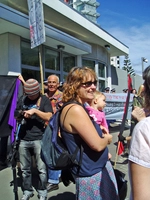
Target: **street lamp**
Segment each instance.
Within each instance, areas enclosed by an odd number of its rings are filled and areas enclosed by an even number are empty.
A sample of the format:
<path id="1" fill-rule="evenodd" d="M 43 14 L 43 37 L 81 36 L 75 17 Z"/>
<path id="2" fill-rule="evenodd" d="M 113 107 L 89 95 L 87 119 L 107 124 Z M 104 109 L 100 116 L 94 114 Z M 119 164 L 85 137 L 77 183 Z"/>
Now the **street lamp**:
<path id="1" fill-rule="evenodd" d="M 147 63 L 148 61 L 149 60 L 143 57 L 141 58 L 142 62 L 142 74 L 144 70 L 144 62 Z"/>

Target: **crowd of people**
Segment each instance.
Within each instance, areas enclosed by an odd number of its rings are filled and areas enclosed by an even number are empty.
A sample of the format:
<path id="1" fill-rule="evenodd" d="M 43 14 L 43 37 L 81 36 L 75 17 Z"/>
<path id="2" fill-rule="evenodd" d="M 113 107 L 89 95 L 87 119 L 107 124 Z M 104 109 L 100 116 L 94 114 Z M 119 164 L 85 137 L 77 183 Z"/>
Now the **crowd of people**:
<path id="1" fill-rule="evenodd" d="M 22 176 L 22 181 L 23 195 L 21 200 L 28 200 L 33 196 L 32 175 L 32 157 L 34 156 L 39 178 L 39 182 L 37 190 L 39 200 L 47 200 L 47 193 L 58 189 L 61 175 L 61 170 L 49 170 L 41 158 L 41 146 L 40 144 L 45 128 L 51 117 L 63 103 L 70 103 L 62 110 L 60 118 L 61 137 L 63 137 L 69 152 L 73 153 L 77 145 L 83 145 L 83 153 L 82 164 L 79 171 L 76 166 L 71 169 L 75 177 L 76 189 L 76 199 L 84 200 L 88 199 L 99 200 L 119 200 L 118 188 L 112 164 L 110 163 L 111 155 L 108 151 L 108 146 L 112 141 L 112 136 L 109 132 L 107 121 L 103 110 L 106 105 L 106 94 L 96 90 L 97 86 L 97 77 L 95 72 L 91 69 L 87 67 L 73 67 L 69 73 L 66 79 L 64 88 L 60 82 L 59 77 L 54 74 L 49 76 L 44 82 L 44 95 L 40 91 L 40 85 L 38 81 L 32 78 L 25 81 L 21 75 L 18 77 L 21 81 L 23 85 L 23 94 L 18 101 L 15 113 L 15 117 L 21 125 L 18 133 L 19 143 L 19 159 Z M 130 92 L 134 94 L 132 117 L 131 122 L 129 154 L 129 174 L 131 186 L 131 195 L 130 200 L 139 200 L 143 199 L 148 200 L 150 196 L 149 184 L 150 162 L 149 156 L 150 148 L 150 139 L 149 135 L 150 125 L 149 119 L 150 111 L 150 66 L 145 69 L 143 73 L 144 84 L 139 87 L 138 93 L 135 88 Z M 104 92 L 116 93 L 115 88 L 110 91 L 108 86 Z M 77 160 L 80 158 L 78 154 Z"/>

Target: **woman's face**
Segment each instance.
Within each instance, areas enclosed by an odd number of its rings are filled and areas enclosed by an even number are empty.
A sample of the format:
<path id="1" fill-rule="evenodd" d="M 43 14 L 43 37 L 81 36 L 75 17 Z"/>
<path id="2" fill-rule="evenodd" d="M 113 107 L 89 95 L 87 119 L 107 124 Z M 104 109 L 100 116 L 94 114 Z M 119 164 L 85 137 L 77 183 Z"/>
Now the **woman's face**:
<path id="1" fill-rule="evenodd" d="M 97 81 L 89 77 L 85 82 L 81 83 L 81 85 L 79 89 L 79 97 L 83 104 L 84 103 L 87 101 L 91 101 L 94 97 L 94 94 L 93 93 L 95 92 L 97 85 Z"/>

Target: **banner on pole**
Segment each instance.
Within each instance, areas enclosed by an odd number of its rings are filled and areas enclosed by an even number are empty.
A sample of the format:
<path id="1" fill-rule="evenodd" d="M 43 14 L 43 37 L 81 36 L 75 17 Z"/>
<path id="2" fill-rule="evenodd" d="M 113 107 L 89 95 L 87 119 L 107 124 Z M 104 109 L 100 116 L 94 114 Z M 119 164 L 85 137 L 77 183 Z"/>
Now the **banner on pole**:
<path id="1" fill-rule="evenodd" d="M 114 119 L 118 120 L 123 118 L 123 117 L 125 106 L 127 95 L 127 93 L 113 93 L 115 94 L 108 93 L 104 93 L 106 97 L 106 108 L 105 106 L 104 110 L 106 117 L 107 120 L 114 120 Z M 127 118 L 128 119 L 132 118 L 131 117 L 132 107 L 133 98 L 134 96 L 132 93 L 130 96 L 128 109 Z"/>
<path id="2" fill-rule="evenodd" d="M 38 46 L 43 43 L 45 42 L 45 31 L 44 20 L 43 9 L 43 5 L 42 0 L 28 0 L 29 19 L 30 34 L 31 44 L 31 49 Z"/>

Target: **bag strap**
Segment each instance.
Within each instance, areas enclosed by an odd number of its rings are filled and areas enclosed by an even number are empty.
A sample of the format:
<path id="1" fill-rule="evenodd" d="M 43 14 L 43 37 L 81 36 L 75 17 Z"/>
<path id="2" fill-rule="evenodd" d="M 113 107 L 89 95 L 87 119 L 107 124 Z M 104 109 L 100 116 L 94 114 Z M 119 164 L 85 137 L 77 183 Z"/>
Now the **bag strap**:
<path id="1" fill-rule="evenodd" d="M 42 97 L 40 96 L 37 101 L 36 105 L 39 109 L 41 103 Z"/>
<path id="2" fill-rule="evenodd" d="M 80 155 L 79 162 L 75 164 L 79 165 L 78 166 L 78 173 L 80 168 L 80 167 L 82 163 L 83 153 L 83 148 L 82 144 L 80 144 L 80 148 L 77 146 L 73 154 L 72 155 L 71 161 L 72 159 L 73 163 L 76 159 L 77 154 L 80 149 Z"/>
<path id="3" fill-rule="evenodd" d="M 69 107 L 65 114 L 63 121 L 62 126 L 63 127 L 65 119 L 70 109 L 74 106 L 76 105 L 74 103 L 73 105 Z M 62 107 L 64 108 L 66 106 Z M 69 105 L 69 104 L 68 103 L 68 105 Z M 63 110 L 63 109 L 62 109 L 62 110 Z"/>
<path id="4" fill-rule="evenodd" d="M 78 166 L 78 174 L 79 172 L 82 161 L 83 155 L 83 147 L 81 143 L 80 144 L 80 148 L 77 146 L 79 145 L 77 145 L 75 150 L 73 154 L 72 155 L 71 161 L 72 159 L 73 163 L 76 159 L 77 154 L 80 149 L 80 155 L 79 162 L 75 164 L 79 165 Z M 83 107 L 83 108 L 85 107 L 81 104 L 77 102 L 73 101 L 74 102 L 68 102 L 64 104 L 61 108 L 61 112 L 59 113 L 61 113 L 64 107 L 70 104 L 74 104 L 72 105 L 70 106 L 66 112 L 63 120 L 62 126 L 63 128 L 64 121 L 70 109 L 74 106 L 75 106 L 76 103 L 77 104 Z"/>

